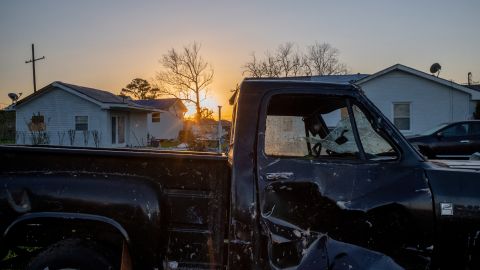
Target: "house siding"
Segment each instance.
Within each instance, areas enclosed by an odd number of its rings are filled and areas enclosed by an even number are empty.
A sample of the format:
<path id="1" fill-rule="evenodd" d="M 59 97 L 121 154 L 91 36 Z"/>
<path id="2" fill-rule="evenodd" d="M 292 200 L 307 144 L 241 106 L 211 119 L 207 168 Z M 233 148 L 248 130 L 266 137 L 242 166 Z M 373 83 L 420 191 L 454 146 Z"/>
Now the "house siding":
<path id="1" fill-rule="evenodd" d="M 157 139 L 177 139 L 180 131 L 183 129 L 183 120 L 181 117 L 177 117 L 176 114 L 175 108 L 172 106 L 169 111 L 161 111 L 160 118 L 160 122 L 152 122 L 152 113 L 149 113 L 147 121 L 148 123 L 148 130 L 149 136 L 153 136 Z"/>
<path id="2" fill-rule="evenodd" d="M 366 82 L 360 85 L 367 96 L 393 123 L 393 103 L 397 103 L 406 102 L 410 103 L 410 131 L 401 131 L 406 135 L 417 134 L 442 123 L 468 119 L 471 114 L 470 95 L 447 86 L 401 71 L 393 71 L 386 74 Z"/>
<path id="3" fill-rule="evenodd" d="M 71 145 L 68 130 L 75 130 L 75 116 L 88 116 L 88 131 L 98 131 L 103 139 L 106 129 L 103 121 L 106 117 L 106 111 L 102 110 L 98 105 L 66 92 L 57 88 L 53 89 L 34 99 L 23 105 L 16 108 L 16 126 L 17 133 L 16 144 L 32 144 L 32 135 L 29 130 L 28 126 L 33 114 L 39 114 L 44 115 L 44 120 L 50 144 L 57 145 Z M 90 134 L 86 145 L 82 131 L 76 131 L 73 146 L 84 146 L 95 147 L 95 142 Z M 109 145 L 102 139 L 99 146 L 104 147 Z"/>
<path id="4" fill-rule="evenodd" d="M 132 112 L 129 117 L 130 121 L 129 125 L 128 126 L 128 138 L 130 142 L 130 145 L 134 147 L 139 147 L 146 146 L 147 144 L 147 117 L 145 117 L 145 113 L 136 113 Z M 149 114 L 150 116 L 151 118 L 151 114 Z"/>

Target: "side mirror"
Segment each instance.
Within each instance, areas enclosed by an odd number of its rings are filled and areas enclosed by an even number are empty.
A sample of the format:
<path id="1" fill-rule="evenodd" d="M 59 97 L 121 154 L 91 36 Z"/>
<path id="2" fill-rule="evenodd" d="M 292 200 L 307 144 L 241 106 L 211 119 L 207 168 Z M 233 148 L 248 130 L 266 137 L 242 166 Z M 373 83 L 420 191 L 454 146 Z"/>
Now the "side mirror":
<path id="1" fill-rule="evenodd" d="M 436 132 L 436 137 L 438 138 L 442 138 L 443 137 L 443 133 L 442 132 L 438 132 L 437 134 Z"/>

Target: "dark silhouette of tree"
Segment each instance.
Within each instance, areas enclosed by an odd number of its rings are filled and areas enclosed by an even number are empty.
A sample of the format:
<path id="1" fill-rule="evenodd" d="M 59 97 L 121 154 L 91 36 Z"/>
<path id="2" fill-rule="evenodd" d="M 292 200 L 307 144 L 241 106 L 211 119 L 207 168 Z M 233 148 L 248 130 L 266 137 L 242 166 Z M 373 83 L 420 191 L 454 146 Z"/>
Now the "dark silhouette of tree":
<path id="1" fill-rule="evenodd" d="M 154 99 L 160 96 L 160 91 L 157 87 L 152 87 L 149 82 L 143 79 L 139 78 L 135 78 L 124 88 L 122 88 L 120 94 L 122 95 L 129 96 L 134 99 Z"/>
<path id="2" fill-rule="evenodd" d="M 162 64 L 163 70 L 157 73 L 156 77 L 160 91 L 164 95 L 172 96 L 195 105 L 196 111 L 195 117 L 198 122 L 202 115 L 202 109 L 201 102 L 206 98 L 207 92 L 206 87 L 212 83 L 214 72 L 212 66 L 206 61 L 202 57 L 199 53 L 201 48 L 200 44 L 194 42 L 192 45 L 184 46 L 182 50 L 178 51 L 172 48 L 161 58 L 160 63 Z"/>
<path id="3" fill-rule="evenodd" d="M 287 42 L 278 46 L 277 50 L 273 54 L 266 52 L 263 59 L 258 59 L 253 52 L 252 59 L 243 66 L 245 74 L 251 77 L 281 77 L 323 75 L 328 75 L 347 74 L 347 66 L 339 61 L 339 50 L 326 43 L 316 43 L 306 47 L 306 52 L 300 52 L 295 44 L 291 42 Z"/>
<path id="4" fill-rule="evenodd" d="M 338 50 L 327 43 L 316 43 L 307 47 L 306 60 L 304 66 L 308 66 L 308 70 L 314 74 L 311 75 L 328 75 L 345 74 L 347 73 L 347 69 L 345 64 L 339 62 L 338 56 L 339 52 Z"/>
<path id="5" fill-rule="evenodd" d="M 295 50 L 295 44 L 291 42 L 286 42 L 288 43 L 283 44 L 278 47 L 276 55 L 277 63 L 279 64 L 281 72 L 282 72 L 282 76 L 286 77 L 293 76 L 298 76 L 301 74 L 302 62 L 302 58 L 300 54 L 296 48 Z"/>
<path id="6" fill-rule="evenodd" d="M 201 109 L 200 119 L 214 119 L 213 114 L 213 110 L 212 110 L 208 108 L 205 107 Z"/>

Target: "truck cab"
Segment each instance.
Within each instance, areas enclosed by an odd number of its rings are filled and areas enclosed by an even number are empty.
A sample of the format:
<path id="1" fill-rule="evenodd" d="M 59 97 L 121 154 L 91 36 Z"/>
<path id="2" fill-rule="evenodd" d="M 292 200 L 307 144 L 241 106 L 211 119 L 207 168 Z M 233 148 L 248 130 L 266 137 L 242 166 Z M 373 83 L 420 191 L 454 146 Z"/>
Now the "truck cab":
<path id="1" fill-rule="evenodd" d="M 359 87 L 348 84 L 324 84 L 309 82 L 266 80 L 246 80 L 236 98 L 233 138 L 228 160 L 232 168 L 232 181 L 230 233 L 230 252 L 238 253 L 250 251 L 252 256 L 229 257 L 231 266 L 242 265 L 248 268 L 260 264 L 268 268 L 333 269 L 341 265 L 362 269 L 425 269 L 438 267 L 447 268 L 463 268 L 467 256 L 475 249 L 468 240 L 475 238 L 479 227 L 478 217 L 466 221 L 461 209 L 479 205 L 478 195 L 471 194 L 479 191 L 479 185 L 473 181 L 480 176 L 476 171 L 455 171 L 429 162 L 411 146 L 396 128 L 365 96 Z M 457 189 L 455 194 L 448 192 L 447 183 L 452 186 L 467 185 L 469 190 Z M 460 183 L 455 183 L 454 175 L 463 175 Z M 447 196 L 435 198 L 435 191 Z M 443 207 L 451 207 L 452 212 L 442 211 Z M 459 220 L 454 227 L 452 220 Z"/>

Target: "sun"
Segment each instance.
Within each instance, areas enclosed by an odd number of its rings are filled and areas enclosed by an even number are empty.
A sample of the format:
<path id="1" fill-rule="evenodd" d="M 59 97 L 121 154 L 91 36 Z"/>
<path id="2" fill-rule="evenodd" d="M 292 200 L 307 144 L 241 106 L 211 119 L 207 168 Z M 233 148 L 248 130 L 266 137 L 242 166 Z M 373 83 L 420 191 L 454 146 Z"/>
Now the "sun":
<path id="1" fill-rule="evenodd" d="M 200 102 L 202 107 L 205 107 L 213 111 L 215 120 L 217 117 L 218 119 L 218 107 L 220 104 L 218 101 L 217 97 L 212 93 L 211 93 L 207 96 L 208 97 Z M 196 111 L 195 105 L 191 103 L 185 102 L 184 102 L 188 110 L 185 115 L 186 118 L 194 118 Z"/>

